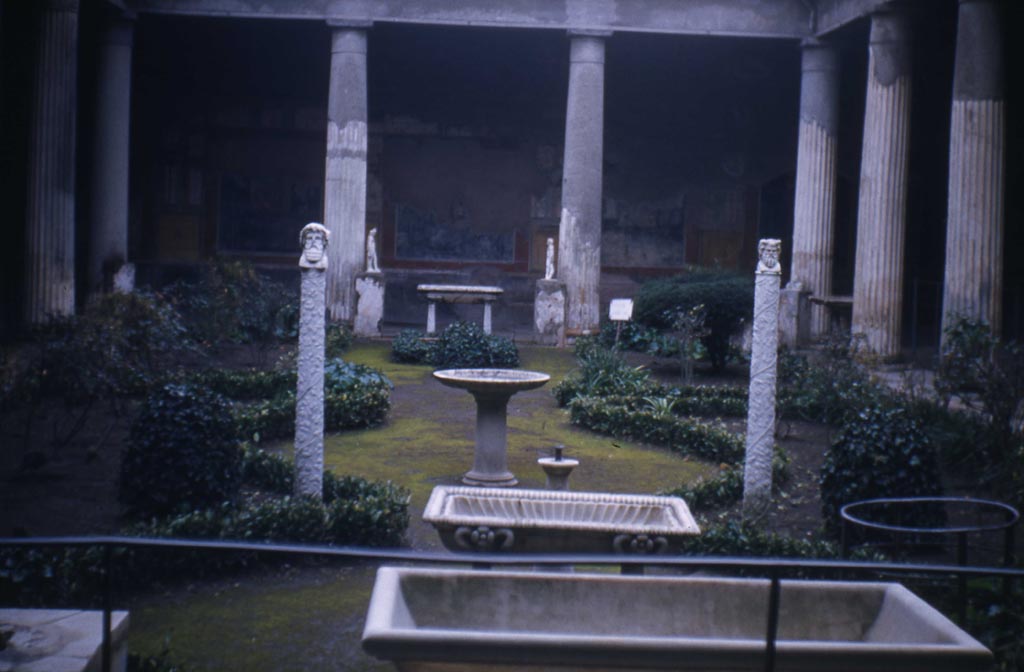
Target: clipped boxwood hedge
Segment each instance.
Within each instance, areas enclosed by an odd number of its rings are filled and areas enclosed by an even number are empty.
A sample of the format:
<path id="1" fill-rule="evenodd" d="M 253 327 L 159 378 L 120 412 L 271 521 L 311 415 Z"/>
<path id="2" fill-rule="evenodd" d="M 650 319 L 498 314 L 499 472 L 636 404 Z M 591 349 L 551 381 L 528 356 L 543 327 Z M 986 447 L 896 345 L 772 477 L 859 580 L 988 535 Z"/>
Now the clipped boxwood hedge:
<path id="1" fill-rule="evenodd" d="M 742 459 L 744 448 L 742 439 L 721 426 L 677 416 L 651 408 L 645 400 L 632 397 L 577 397 L 568 405 L 572 424 L 616 437 L 628 438 L 668 446 L 672 451 L 718 462 L 732 463 Z"/>

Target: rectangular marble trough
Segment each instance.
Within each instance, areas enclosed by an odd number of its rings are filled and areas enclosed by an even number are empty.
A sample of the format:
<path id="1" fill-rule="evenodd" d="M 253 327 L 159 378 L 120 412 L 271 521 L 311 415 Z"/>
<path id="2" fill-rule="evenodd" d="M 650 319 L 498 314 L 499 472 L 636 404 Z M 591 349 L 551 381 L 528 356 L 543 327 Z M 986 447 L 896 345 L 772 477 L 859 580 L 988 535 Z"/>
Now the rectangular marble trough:
<path id="1" fill-rule="evenodd" d="M 439 672 L 528 669 L 649 670 L 658 669 L 731 671 L 764 670 L 769 581 L 754 579 L 674 577 L 634 577 L 618 575 L 480 571 L 383 567 L 378 570 L 362 640 L 366 652 L 392 662 L 403 672 Z M 991 669 L 991 652 L 900 584 L 808 581 L 782 581 L 776 671 L 971 672 Z"/>
<path id="2" fill-rule="evenodd" d="M 433 491 L 422 516 L 437 529 L 444 545 L 454 551 L 505 551 L 535 553 L 655 553 L 667 551 L 684 537 L 701 533 L 684 500 L 677 497 L 649 496 L 585 492 L 438 486 Z"/>

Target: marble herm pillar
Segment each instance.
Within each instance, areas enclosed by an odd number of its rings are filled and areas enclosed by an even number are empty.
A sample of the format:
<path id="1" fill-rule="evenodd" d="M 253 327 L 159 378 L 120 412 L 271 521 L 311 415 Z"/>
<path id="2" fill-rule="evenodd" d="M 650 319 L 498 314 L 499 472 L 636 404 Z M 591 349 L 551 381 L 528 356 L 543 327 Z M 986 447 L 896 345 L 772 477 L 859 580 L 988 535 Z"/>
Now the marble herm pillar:
<path id="1" fill-rule="evenodd" d="M 301 271 L 299 338 L 297 358 L 297 383 L 294 448 L 296 473 L 294 487 L 295 496 L 322 498 L 323 489 L 324 395 L 326 272 L 329 268 L 327 249 L 331 236 L 328 230 L 318 223 L 310 223 L 301 230 L 300 239 L 303 249 L 299 264 Z"/>
<path id="2" fill-rule="evenodd" d="M 837 50 L 816 40 L 808 40 L 803 43 L 799 131 L 795 198 L 791 279 L 803 284 L 803 289 L 819 296 L 831 295 L 834 246 L 834 218 L 837 192 L 839 85 L 839 63 Z M 828 313 L 823 305 L 813 305 L 810 309 L 810 337 L 819 339 L 827 335 L 829 327 Z"/>
<path id="3" fill-rule="evenodd" d="M 331 232 L 336 249 L 327 277 L 327 305 L 331 321 L 348 322 L 354 319 L 355 303 L 354 283 L 356 275 L 362 271 L 365 240 L 368 129 L 367 122 L 367 27 L 337 26 L 332 31 L 330 79 L 328 101 L 326 164 L 324 195 L 324 224 Z"/>
<path id="4" fill-rule="evenodd" d="M 995 334 L 1000 333 L 1003 269 L 1003 255 L 1005 111 L 1000 3 L 994 0 L 960 0 L 951 122 L 947 232 L 943 308 L 943 334 L 960 316 L 987 322 Z"/>
<path id="5" fill-rule="evenodd" d="M 31 113 L 28 161 L 27 244 L 26 320 L 30 324 L 41 324 L 53 317 L 74 315 L 75 309 L 75 169 L 79 0 L 46 0 L 43 4 L 41 30 L 37 44 L 37 57 Z"/>
<path id="6" fill-rule="evenodd" d="M 600 320 L 599 291 L 600 284 L 603 158 L 605 34 L 587 33 L 571 33 L 570 62 L 562 186 L 562 206 L 559 236 L 557 275 L 565 284 L 567 301 L 566 328 L 571 333 L 597 332 Z"/>
<path id="7" fill-rule="evenodd" d="M 742 509 L 744 518 L 750 520 L 760 516 L 767 510 L 771 499 L 773 450 L 774 446 L 779 306 L 781 271 L 779 260 L 781 242 L 775 239 L 762 239 L 758 245 L 759 260 L 755 276 L 755 290 L 746 440 L 745 448 L 744 481 Z"/>
<path id="8" fill-rule="evenodd" d="M 884 11 L 872 15 L 858 213 L 852 321 L 851 330 L 854 335 L 863 334 L 865 349 L 885 359 L 899 355 L 902 321 L 902 301 L 906 218 L 911 86 L 911 52 L 907 17 L 898 11 Z"/>
<path id="9" fill-rule="evenodd" d="M 128 239 L 130 90 L 133 43 L 134 21 L 126 16 L 109 19 L 102 36 L 98 67 L 98 83 L 93 168 L 91 179 L 91 198 L 88 282 L 90 292 L 132 289 L 123 284 L 115 287 L 113 279 L 127 261 Z M 120 277 L 134 277 L 129 273 L 121 273 Z"/>

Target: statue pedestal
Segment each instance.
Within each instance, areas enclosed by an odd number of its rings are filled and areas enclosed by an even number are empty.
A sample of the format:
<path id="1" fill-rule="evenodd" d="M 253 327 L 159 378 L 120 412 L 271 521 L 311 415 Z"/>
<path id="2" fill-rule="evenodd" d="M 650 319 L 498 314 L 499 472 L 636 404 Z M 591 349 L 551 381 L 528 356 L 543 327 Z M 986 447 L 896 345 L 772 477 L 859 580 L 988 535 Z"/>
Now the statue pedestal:
<path id="1" fill-rule="evenodd" d="M 534 325 L 537 342 L 546 345 L 563 345 L 565 341 L 566 295 L 565 283 L 558 280 L 541 279 L 537 281 L 534 306 Z"/>
<path id="2" fill-rule="evenodd" d="M 356 314 L 353 326 L 353 331 L 356 336 L 373 337 L 382 335 L 380 326 L 383 316 L 385 289 L 385 282 L 383 274 L 379 272 L 369 272 L 356 275 L 355 290 L 357 298 Z"/>
<path id="3" fill-rule="evenodd" d="M 779 312 L 779 340 L 783 345 L 792 348 L 810 343 L 810 293 L 803 288 L 802 284 L 790 282 L 785 289 L 780 291 Z"/>

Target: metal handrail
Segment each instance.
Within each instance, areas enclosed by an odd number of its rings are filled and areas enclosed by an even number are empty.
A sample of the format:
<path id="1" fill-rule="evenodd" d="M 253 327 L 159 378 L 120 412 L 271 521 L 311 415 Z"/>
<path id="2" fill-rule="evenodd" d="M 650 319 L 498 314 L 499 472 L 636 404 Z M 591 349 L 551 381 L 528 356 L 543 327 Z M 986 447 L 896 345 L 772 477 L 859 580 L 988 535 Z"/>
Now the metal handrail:
<path id="1" fill-rule="evenodd" d="M 781 558 L 749 558 L 706 556 L 658 556 L 599 554 L 523 554 L 426 552 L 413 550 L 311 545 L 110 536 L 57 537 L 0 538 L 0 548 L 79 547 L 101 547 L 103 551 L 103 631 L 101 669 L 106 672 L 111 670 L 111 604 L 110 565 L 113 548 L 171 549 L 251 552 L 378 561 L 383 560 L 435 564 L 467 564 L 474 567 L 488 567 L 494 565 L 533 566 L 585 564 L 590 565 L 619 565 L 623 572 L 649 565 L 708 569 L 758 570 L 769 576 L 770 586 L 765 643 L 765 671 L 774 672 L 781 576 L 785 571 L 812 570 L 841 574 L 890 573 L 952 575 L 963 581 L 967 578 L 1002 578 L 1008 582 L 1024 579 L 1024 570 L 1008 568 L 849 561 L 845 560 L 796 560 Z"/>

